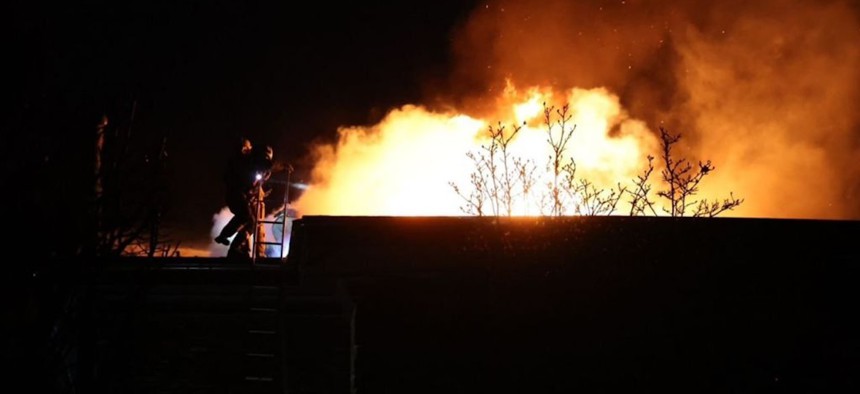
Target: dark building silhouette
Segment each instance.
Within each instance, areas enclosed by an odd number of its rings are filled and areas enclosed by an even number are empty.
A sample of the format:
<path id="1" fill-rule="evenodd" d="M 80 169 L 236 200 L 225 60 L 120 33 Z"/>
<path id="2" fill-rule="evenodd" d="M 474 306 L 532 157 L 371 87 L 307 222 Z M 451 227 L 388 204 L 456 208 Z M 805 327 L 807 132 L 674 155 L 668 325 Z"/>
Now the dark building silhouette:
<path id="1" fill-rule="evenodd" d="M 849 392 L 857 389 L 860 372 L 860 332 L 855 311 L 859 297 L 856 241 L 860 222 L 807 220 L 586 217 L 551 219 L 339 217 L 305 217 L 294 222 L 288 259 L 258 260 L 257 266 L 216 259 L 118 259 L 79 263 L 79 270 L 70 262 L 40 271 L 29 289 L 36 295 L 59 283 L 77 290 L 73 310 L 44 320 L 66 337 L 42 330 L 15 354 L 27 354 L 28 376 L 54 389 L 88 388 L 95 392 L 221 392 L 380 393 L 687 391 L 692 392 Z M 48 362 L 44 339 L 55 339 L 55 348 L 70 351 Z"/>

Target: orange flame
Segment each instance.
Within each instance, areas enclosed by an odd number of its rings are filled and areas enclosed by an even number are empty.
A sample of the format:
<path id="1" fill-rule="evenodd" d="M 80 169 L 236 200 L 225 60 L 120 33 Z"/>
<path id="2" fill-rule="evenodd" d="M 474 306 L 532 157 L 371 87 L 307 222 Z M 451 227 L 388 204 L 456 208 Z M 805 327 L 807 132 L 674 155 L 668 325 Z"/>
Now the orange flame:
<path id="1" fill-rule="evenodd" d="M 331 215 L 461 215 L 462 200 L 449 185 L 449 181 L 467 189 L 474 164 L 464 154 L 479 151 L 487 142 L 488 126 L 526 124 L 511 146 L 515 153 L 534 162 L 541 177 L 538 187 L 546 183 L 547 133 L 542 121 L 542 103 L 553 105 L 569 102 L 576 128 L 567 153 L 577 161 L 577 174 L 604 188 L 628 182 L 645 167 L 647 154 L 660 157 L 653 133 L 659 124 L 684 137 L 676 148 L 679 155 L 693 162 L 711 159 L 717 170 L 703 180 L 697 199 L 723 199 L 731 192 L 746 201 L 725 216 L 820 218 L 860 218 L 860 113 L 855 109 L 860 95 L 860 8 L 848 1 L 784 0 L 700 2 L 578 2 L 562 0 L 488 0 L 470 14 L 470 19 L 455 32 L 452 49 L 457 61 L 451 76 L 452 92 L 433 92 L 457 104 L 454 111 L 440 111 L 410 104 L 392 111 L 375 127 L 341 127 L 337 144 L 317 147 L 312 184 L 296 204 L 302 214 Z M 535 214 L 540 210 L 525 202 L 515 214 Z M 519 92 L 511 81 L 499 92 L 494 89 L 507 79 L 531 88 Z M 663 188 L 658 179 L 651 178 L 655 191 Z"/>
<path id="2" fill-rule="evenodd" d="M 468 188 L 468 175 L 476 166 L 465 154 L 479 151 L 489 143 L 486 127 L 494 122 L 488 119 L 476 119 L 462 114 L 432 112 L 423 107 L 408 105 L 390 112 L 378 125 L 370 127 L 354 127 L 340 128 L 338 145 L 317 146 L 317 161 L 311 185 L 295 204 L 301 214 L 324 215 L 442 216 L 462 215 L 460 198 L 449 185 L 451 181 L 463 188 Z M 655 148 L 656 141 L 643 122 L 630 118 L 620 106 L 618 98 L 605 89 L 573 89 L 565 94 L 576 127 L 566 157 L 573 157 L 577 162 L 577 173 L 603 187 L 614 186 L 617 181 L 633 178 L 645 163 L 645 156 Z M 537 88 L 528 89 L 524 98 L 510 85 L 496 108 L 495 114 L 513 113 L 516 125 L 526 123 L 510 145 L 510 154 L 532 161 L 538 167 L 536 185 L 545 185 L 550 182 L 547 171 L 542 171 L 551 152 L 547 139 L 547 128 L 543 121 L 543 102 L 552 101 L 552 90 Z M 520 215 L 537 214 L 540 209 L 536 205 L 520 201 L 514 213 Z"/>

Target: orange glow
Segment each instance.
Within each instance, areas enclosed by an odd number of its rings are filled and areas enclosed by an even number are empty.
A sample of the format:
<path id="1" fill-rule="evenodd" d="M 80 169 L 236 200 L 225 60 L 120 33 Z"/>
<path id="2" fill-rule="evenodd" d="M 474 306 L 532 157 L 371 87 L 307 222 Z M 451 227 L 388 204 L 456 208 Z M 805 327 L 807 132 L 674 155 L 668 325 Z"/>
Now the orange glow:
<path id="1" fill-rule="evenodd" d="M 447 185 L 447 181 L 462 178 L 471 164 L 464 153 L 475 145 L 477 136 L 484 127 L 484 122 L 462 115 L 432 113 L 421 107 L 408 105 L 389 113 L 381 123 L 370 128 L 346 127 L 339 130 L 340 140 L 336 146 L 319 146 L 316 151 L 318 161 L 313 173 L 313 182 L 295 205 L 302 214 L 346 215 L 457 215 L 458 198 Z"/>
<path id="2" fill-rule="evenodd" d="M 479 151 L 488 144 L 487 125 L 499 122 L 489 119 L 477 119 L 461 114 L 432 112 L 422 107 L 408 105 L 390 112 L 378 125 L 370 127 L 346 127 L 339 130 L 339 140 L 336 146 L 324 145 L 316 148 L 317 161 L 311 185 L 295 205 L 302 214 L 321 215 L 457 216 L 465 214 L 459 209 L 463 201 L 448 184 L 453 182 L 469 193 L 468 174 L 476 169 L 465 153 Z M 545 168 L 550 153 L 542 103 L 553 96 L 566 97 L 576 126 L 566 157 L 573 157 L 577 162 L 577 172 L 601 187 L 612 187 L 618 181 L 632 179 L 645 163 L 645 157 L 656 145 L 656 141 L 643 122 L 630 118 L 619 105 L 618 98 L 604 89 L 574 89 L 564 94 L 544 94 L 540 88 L 528 89 L 522 100 L 496 109 L 496 113 L 514 113 L 518 123 L 527 123 L 510 144 L 510 154 L 536 163 L 537 193 L 543 192 L 552 180 Z M 522 200 L 517 202 L 514 213 L 518 215 L 532 215 L 540 212 L 540 207 Z M 504 94 L 509 97 L 517 96 L 516 90 L 509 89 Z M 617 129 L 616 135 L 609 137 L 612 129 Z"/>
<path id="3" fill-rule="evenodd" d="M 722 216 L 860 219 L 860 113 L 856 108 L 860 93 L 860 9 L 845 1 L 783 0 L 703 2 L 699 1 L 594 3 L 562 0 L 486 0 L 453 35 L 454 66 L 449 88 L 439 87 L 431 102 L 447 104 L 446 111 L 429 106 L 405 105 L 390 112 L 379 124 L 368 127 L 341 127 L 336 144 L 317 146 L 311 186 L 295 204 L 302 215 L 462 215 L 463 199 L 448 185 L 451 181 L 469 195 L 469 175 L 476 167 L 465 153 L 478 152 L 489 142 L 488 129 L 501 123 L 507 130 L 525 124 L 510 146 L 511 153 L 534 163 L 536 170 L 535 195 L 515 203 L 514 214 L 531 215 L 545 212 L 539 202 L 552 180 L 547 169 L 550 148 L 543 119 L 543 103 L 557 107 L 567 102 L 576 128 L 566 152 L 577 161 L 577 178 L 587 179 L 600 189 L 629 184 L 646 167 L 649 154 L 657 157 L 651 180 L 653 200 L 661 204 L 656 192 L 663 189 L 656 133 L 661 126 L 683 137 L 673 152 L 694 164 L 711 159 L 717 170 L 705 178 L 695 199 L 724 199 L 732 192 L 745 203 Z M 622 199 L 616 214 L 626 214 L 627 197 Z"/>

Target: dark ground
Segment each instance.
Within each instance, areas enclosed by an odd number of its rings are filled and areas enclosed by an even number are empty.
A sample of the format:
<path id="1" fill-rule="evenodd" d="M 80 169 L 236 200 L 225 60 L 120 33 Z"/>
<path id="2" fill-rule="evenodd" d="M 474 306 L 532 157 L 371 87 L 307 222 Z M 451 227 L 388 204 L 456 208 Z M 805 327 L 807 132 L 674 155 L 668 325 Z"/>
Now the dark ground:
<path id="1" fill-rule="evenodd" d="M 683 390 L 689 392 L 857 392 L 860 381 L 860 327 L 856 313 L 860 297 L 857 241 L 860 221 L 834 221 L 743 219 L 598 218 L 542 219 L 309 217 L 294 222 L 290 258 L 260 267 L 209 259 L 103 261 L 83 275 L 58 274 L 47 267 L 15 289 L 32 294 L 9 338 L 9 357 L 21 357 L 19 377 L 58 390 L 86 386 L 100 392 L 363 392 L 370 393 L 583 392 Z M 91 311 L 62 324 L 55 306 L 72 288 L 89 289 L 77 310 Z M 277 334 L 262 343 L 249 343 L 248 327 L 265 323 L 252 311 L 263 303 Z M 254 346 L 268 347 L 274 363 L 256 367 L 245 360 Z M 54 338 L 55 348 L 71 349 L 77 363 L 51 361 L 47 338 Z M 52 326 L 66 333 L 65 341 L 50 335 Z M 97 373 L 87 374 L 82 365 L 95 365 Z M 248 380 L 268 373 L 272 381 Z"/>

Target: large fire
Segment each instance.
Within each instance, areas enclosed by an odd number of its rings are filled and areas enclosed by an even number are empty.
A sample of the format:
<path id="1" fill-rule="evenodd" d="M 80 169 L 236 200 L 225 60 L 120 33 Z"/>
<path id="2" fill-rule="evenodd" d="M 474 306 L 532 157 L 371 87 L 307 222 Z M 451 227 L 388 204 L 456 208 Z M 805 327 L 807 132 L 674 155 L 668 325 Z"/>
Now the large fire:
<path id="1" fill-rule="evenodd" d="M 455 192 L 450 182 L 467 189 L 469 185 L 469 175 L 477 166 L 466 154 L 480 151 L 491 143 L 488 128 L 494 122 L 461 114 L 433 112 L 423 107 L 408 105 L 390 112 L 383 121 L 373 127 L 347 127 L 339 130 L 339 144 L 318 146 L 312 185 L 296 204 L 302 214 L 403 216 L 422 215 L 464 215 L 462 197 Z M 617 180 L 629 180 L 646 165 L 645 156 L 656 147 L 656 139 L 643 122 L 630 118 L 621 108 L 617 97 L 604 89 L 573 89 L 565 94 L 562 101 L 570 104 L 571 120 L 567 131 L 573 133 L 565 156 L 575 158 L 577 165 L 577 174 L 588 178 L 602 187 L 613 187 Z M 498 101 L 497 118 L 513 118 L 507 128 L 524 125 L 509 145 L 510 155 L 535 163 L 534 182 L 537 189 L 551 183 L 551 171 L 546 171 L 547 158 L 552 154 L 551 146 L 547 141 L 549 131 L 544 122 L 544 105 L 555 101 L 553 92 L 546 89 L 532 88 L 522 95 L 510 84 Z M 518 198 L 513 215 L 532 215 L 541 213 L 540 201 Z"/>
<path id="2" fill-rule="evenodd" d="M 404 105 L 390 111 L 378 125 L 339 128 L 337 143 L 316 147 L 312 183 L 295 205 L 303 215 L 461 215 L 475 163 L 465 154 L 479 152 L 489 141 L 488 131 L 500 123 L 509 130 L 525 122 L 509 149 L 536 166 L 536 188 L 546 188 L 549 150 L 547 126 L 543 123 L 543 105 L 570 105 L 570 126 L 576 126 L 565 154 L 576 160 L 577 175 L 603 189 L 628 184 L 647 166 L 647 155 L 660 156 L 657 132 L 661 127 L 683 136 L 675 152 L 694 163 L 711 159 L 717 168 L 704 179 L 696 199 L 722 199 L 733 193 L 745 203 L 723 215 L 761 217 L 860 218 L 860 160 L 860 120 L 856 107 L 860 94 L 860 29 L 857 5 L 849 2 L 800 0 L 701 2 L 696 1 L 642 2 L 500 1 L 482 3 L 455 33 L 453 50 L 457 60 L 450 89 L 437 89 L 426 105 Z M 513 214 L 541 214 L 541 203 L 519 201 Z M 658 167 L 652 180 L 655 191 L 662 188 Z M 615 213 L 628 213 L 622 205 Z"/>

